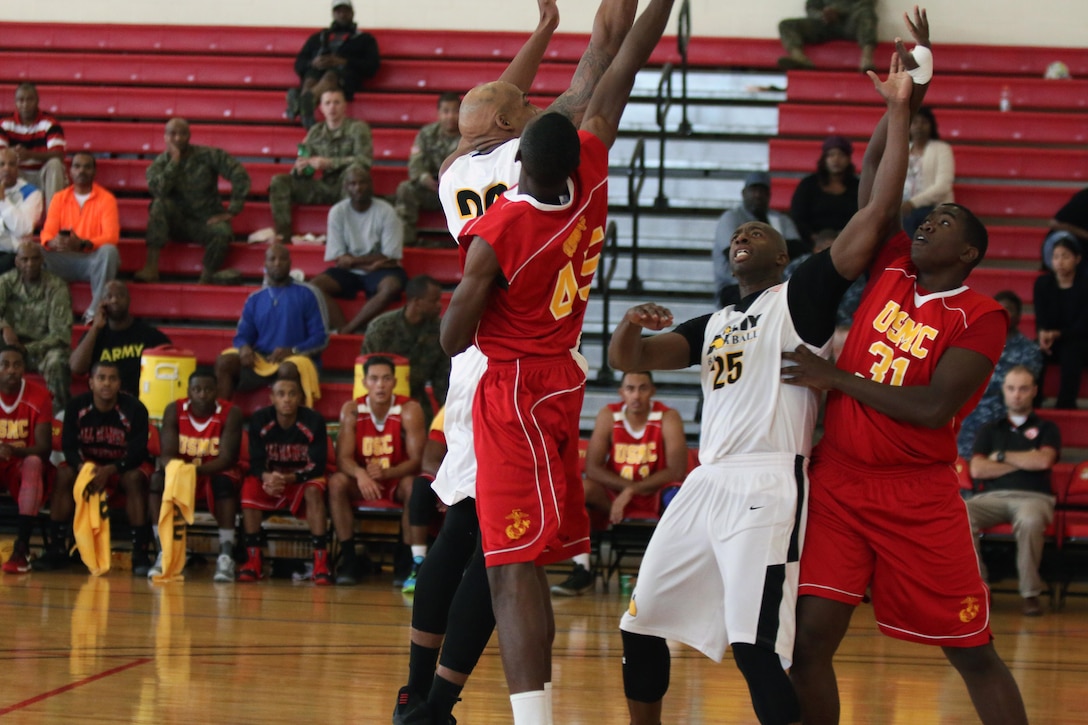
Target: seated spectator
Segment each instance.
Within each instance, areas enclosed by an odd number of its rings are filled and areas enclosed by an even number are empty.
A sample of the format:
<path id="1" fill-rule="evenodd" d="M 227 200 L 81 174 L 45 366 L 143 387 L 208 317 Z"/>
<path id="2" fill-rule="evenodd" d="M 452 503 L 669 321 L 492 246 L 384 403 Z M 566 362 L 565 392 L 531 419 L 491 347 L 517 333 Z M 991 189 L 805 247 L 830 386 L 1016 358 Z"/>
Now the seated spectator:
<path id="1" fill-rule="evenodd" d="M 143 354 L 144 350 L 171 343 L 170 339 L 158 329 L 130 314 L 130 297 L 128 288 L 123 281 L 115 280 L 108 284 L 103 302 L 92 322 L 69 357 L 70 370 L 76 375 L 86 374 L 95 362 L 104 360 L 118 364 L 122 391 L 138 397 Z"/>
<path id="2" fill-rule="evenodd" d="M 292 235 L 292 204 L 318 204 L 331 205 L 343 198 L 343 173 L 350 164 L 357 164 L 369 168 L 373 163 L 373 143 L 370 127 L 364 121 L 348 118 L 344 92 L 338 89 L 330 89 L 321 94 L 321 105 L 324 121 L 311 127 L 299 147 L 298 157 L 290 174 L 273 175 L 269 188 L 269 200 L 277 240 L 290 243 Z"/>
<path id="3" fill-rule="evenodd" d="M 660 512 L 660 489 L 667 484 L 683 481 L 687 468 L 687 448 L 682 419 L 676 411 L 653 399 L 656 391 L 650 372 L 628 372 L 622 377 L 619 391 L 622 401 L 606 405 L 599 410 L 587 450 L 583 483 L 587 508 L 604 514 L 613 525 L 634 517 L 656 519 Z M 553 594 L 564 596 L 578 596 L 594 586 L 589 553 L 574 556 L 574 568 L 565 581 L 550 588 Z"/>
<path id="4" fill-rule="evenodd" d="M 3 193 L 0 197 L 0 274 L 7 272 L 14 268 L 17 248 L 21 242 L 30 238 L 34 228 L 43 213 L 43 196 L 41 190 L 19 177 L 18 156 L 14 150 L 5 148 L 0 150 L 0 189 Z"/>
<path id="5" fill-rule="evenodd" d="M 364 331 L 370 320 L 399 298 L 408 277 L 400 265 L 403 249 L 403 228 L 392 205 L 382 199 L 374 197 L 370 170 L 361 166 L 352 166 L 347 170 L 345 181 L 348 198 L 338 203 L 329 210 L 325 262 L 336 262 L 334 266 L 309 281 L 325 295 L 331 326 L 343 334 Z M 332 298 L 354 299 L 361 290 L 368 300 L 353 318 L 346 322 L 342 311 Z"/>
<path id="6" fill-rule="evenodd" d="M 90 391 L 72 399 L 65 409 L 62 431 L 64 462 L 57 470 L 50 511 L 50 547 L 42 558 L 34 561 L 34 570 L 64 568 L 69 562 L 68 543 L 75 506 L 73 494 L 76 479 L 85 463 L 97 466 L 93 481 L 86 487 L 92 494 L 106 491 L 111 494 L 119 487 L 125 493 L 127 517 L 132 527 L 132 575 L 139 577 L 147 576 L 151 563 L 148 551 L 151 529 L 148 518 L 148 483 L 154 469 L 148 453 L 149 422 L 147 409 L 137 398 L 121 391 L 118 367 L 112 362 L 100 361 L 91 368 Z"/>
<path id="7" fill-rule="evenodd" d="M 151 477 L 150 510 L 157 516 L 161 506 L 165 482 L 163 470 L 170 461 L 177 459 L 196 465 L 197 488 L 214 514 L 218 525 L 219 553 L 213 578 L 214 582 L 233 582 L 235 577 L 235 531 L 242 477 L 239 461 L 243 421 L 242 411 L 227 400 L 216 400 L 216 377 L 209 369 L 198 369 L 189 376 L 187 397 L 167 405 L 164 411 L 160 439 L 162 468 Z M 161 549 L 160 555 L 149 572 L 149 577 L 162 573 Z"/>
<path id="8" fill-rule="evenodd" d="M 290 275 L 291 258 L 288 248 L 279 244 L 269 245 L 265 258 L 266 286 L 250 295 L 245 302 L 234 340 L 234 346 L 220 354 L 215 365 L 219 399 L 230 400 L 236 388 L 245 392 L 269 384 L 278 377 L 299 377 L 307 406 L 320 396 L 315 360 L 328 343 L 328 335 L 320 295 L 307 285 L 294 282 Z"/>
<path id="9" fill-rule="evenodd" d="M 413 144 L 408 162 L 408 179 L 398 185 L 395 198 L 395 207 L 404 225 L 403 241 L 406 246 L 420 246 L 420 241 L 417 236 L 417 226 L 420 209 L 434 211 L 442 208 L 438 193 L 438 178 L 442 164 L 457 148 L 461 138 L 458 126 L 460 101 L 458 93 L 448 92 L 440 95 L 438 102 L 438 120 L 425 126 L 419 131 Z"/>
<path id="10" fill-rule="evenodd" d="M 932 109 L 922 106 L 912 118 L 910 129 L 910 153 L 901 213 L 905 232 L 912 237 L 917 228 L 937 205 L 954 202 L 953 182 L 955 175 L 955 162 L 952 147 L 940 139 L 936 118 Z"/>
<path id="11" fill-rule="evenodd" d="M 253 582 L 264 578 L 261 548 L 261 524 L 264 512 L 289 510 L 294 516 L 307 519 L 313 542 L 313 580 L 316 585 L 325 586 L 334 583 L 328 566 L 326 490 L 327 434 L 325 421 L 315 410 L 302 406 L 303 392 L 297 378 L 280 378 L 271 387 L 271 405 L 255 412 L 249 421 L 249 471 L 243 483 L 241 500 L 247 560 L 238 570 L 238 582 Z"/>
<path id="12" fill-rule="evenodd" d="M 1075 409 L 1083 369 L 1088 359 L 1088 278 L 1078 272 L 1082 259 L 1081 246 L 1073 239 L 1062 239 L 1055 242 L 1051 260 L 1052 272 L 1045 273 L 1035 280 L 1033 297 L 1038 341 L 1046 365 L 1058 365 L 1060 369 L 1060 385 L 1055 408 Z"/>
<path id="13" fill-rule="evenodd" d="M 1058 460 L 1061 446 L 1060 432 L 1057 425 L 1036 415 L 1031 404 L 1037 393 L 1035 378 L 1027 368 L 1015 365 L 1006 375 L 1002 387 L 1007 417 L 988 423 L 979 430 L 970 462 L 970 475 L 984 490 L 965 501 L 972 528 L 975 532 L 1004 523 L 1012 523 L 1017 545 L 1017 561 L 1020 594 L 1023 598 L 1023 613 L 1028 616 L 1040 616 L 1043 612 L 1039 599 L 1044 584 L 1038 574 L 1043 552 L 1045 530 L 1053 518 L 1055 498 L 1051 493 L 1050 471 Z"/>
<path id="14" fill-rule="evenodd" d="M 145 266 L 133 275 L 139 282 L 157 282 L 159 278 L 159 259 L 162 248 L 170 241 L 190 241 L 205 246 L 200 283 L 235 284 L 242 278 L 238 270 L 222 269 L 233 237 L 230 219 L 241 212 L 251 184 L 249 175 L 239 162 L 222 149 L 212 147 L 191 145 L 189 123 L 183 119 L 176 117 L 167 122 L 165 133 L 166 150 L 153 161 L 146 171 L 149 191 L 152 197 L 146 232 L 147 254 Z M 218 189 L 219 176 L 229 180 L 231 187 L 230 204 L 223 208 Z"/>
<path id="15" fill-rule="evenodd" d="M 815 173 L 802 178 L 794 192 L 790 205 L 790 216 L 795 223 L 806 248 L 811 249 L 815 242 L 816 235 L 827 230 L 837 233 L 842 230 L 857 211 L 858 188 L 859 180 L 852 159 L 852 144 L 845 137 L 833 135 L 824 140 Z"/>
<path id="16" fill-rule="evenodd" d="M 18 504 L 18 516 L 17 533 L 12 554 L 2 567 L 4 574 L 23 574 L 32 570 L 28 561 L 29 543 L 44 497 L 44 470 L 50 466 L 49 459 L 52 443 L 52 402 L 48 390 L 34 382 L 24 379 L 25 362 L 23 350 L 14 346 L 0 345 L 0 484 Z"/>
<path id="17" fill-rule="evenodd" d="M 378 353 L 402 356 L 409 361 L 410 396 L 421 404 L 425 418 L 429 425 L 435 414 L 426 387 L 429 382 L 438 405 L 444 405 L 449 387 L 450 359 L 442 349 L 439 340 L 440 317 L 442 301 L 442 289 L 434 279 L 423 274 L 410 279 L 405 288 L 405 306 L 381 314 L 368 325 L 361 349 L 363 355 Z"/>
<path id="18" fill-rule="evenodd" d="M 973 452 L 976 435 L 982 425 L 1005 417 L 1007 413 L 1004 400 L 1003 387 L 1005 377 L 1011 369 L 1018 366 L 1027 368 L 1034 380 L 1042 380 L 1043 356 L 1037 343 L 1023 335 L 1019 329 L 1022 311 L 1022 301 L 1013 291 L 1003 290 L 993 296 L 1005 309 L 1009 317 L 1009 327 L 1004 347 L 985 390 L 976 407 L 963 420 L 957 440 L 958 453 L 965 461 L 969 461 Z"/>
<path id="19" fill-rule="evenodd" d="M 43 249 L 36 241 L 26 240 L 19 245 L 16 260 L 16 268 L 0 276 L 0 333 L 5 344 L 19 347 L 25 350 L 26 370 L 42 374 L 52 396 L 55 408 L 63 409 L 69 399 L 70 373 L 68 362 L 71 343 L 72 307 L 69 291 L 64 281 L 43 269 Z"/>
<path id="20" fill-rule="evenodd" d="M 410 526 L 408 505 L 412 492 L 413 482 L 420 470 L 427 431 L 419 404 L 410 398 L 393 393 L 396 380 L 395 365 L 390 359 L 372 355 L 364 365 L 366 396 L 345 403 L 341 410 L 337 447 L 337 471 L 329 478 L 329 507 L 338 540 L 345 554 L 338 571 L 337 584 L 355 584 L 358 576 L 354 566 L 354 510 L 357 502 L 381 500 L 402 505 L 402 535 L 405 543 L 413 546 L 413 579 L 426 553 L 427 530 Z"/>
<path id="21" fill-rule="evenodd" d="M 64 166 L 64 155 L 66 142 L 62 128 L 54 116 L 40 110 L 38 93 L 34 84 L 26 82 L 19 85 L 15 93 L 15 112 L 10 116 L 0 119 L 0 147 L 10 147 L 17 153 L 21 175 L 34 186 L 43 190 L 46 208 L 50 204 L 53 196 L 67 185 Z"/>
<path id="22" fill-rule="evenodd" d="M 873 57 L 877 39 L 877 19 L 875 9 L 875 0 L 806 0 L 805 7 L 806 17 L 781 20 L 779 27 L 780 39 L 788 55 L 778 59 L 778 67 L 783 70 L 802 69 L 812 69 L 816 66 L 804 53 L 804 45 L 822 44 L 835 39 L 856 40 L 861 47 L 859 69 L 864 72 L 875 69 Z"/>
<path id="23" fill-rule="evenodd" d="M 301 84 L 299 88 L 289 90 L 287 94 L 289 119 L 301 116 L 302 125 L 308 129 L 314 124 L 314 107 L 325 91 L 335 89 L 343 91 L 347 100 L 352 100 L 364 81 L 373 77 L 381 66 L 377 42 L 371 33 L 359 31 L 354 21 L 354 12 L 351 0 L 333 0 L 332 9 L 333 21 L 331 27 L 309 36 L 296 58 L 294 68 Z"/>
<path id="24" fill-rule="evenodd" d="M 1074 194 L 1070 199 L 1055 215 L 1048 223 L 1050 230 L 1044 240 L 1042 249 L 1043 263 L 1047 269 L 1052 269 L 1051 261 L 1054 245 L 1059 239 L 1066 238 L 1076 239 L 1082 250 L 1088 242 L 1088 187 Z M 1088 273 L 1088 260 L 1082 259 L 1080 272 Z"/>
<path id="25" fill-rule="evenodd" d="M 96 160 L 90 153 L 78 152 L 72 156 L 71 169 L 72 185 L 58 192 L 50 206 L 40 237 L 45 249 L 45 265 L 47 270 L 68 282 L 85 281 L 91 283 L 92 299 L 83 317 L 85 323 L 92 321 L 103 300 L 106 285 L 116 277 L 120 261 L 117 245 L 120 234 L 117 202 L 113 194 L 95 182 L 96 172 Z"/>
<path id="26" fill-rule="evenodd" d="M 803 253 L 800 236 L 789 215 L 770 209 L 771 177 L 765 172 L 752 172 L 746 177 L 742 195 L 742 204 L 723 213 L 717 223 L 712 253 L 715 282 L 719 305 L 723 307 L 739 301 L 739 287 L 731 269 L 729 254 L 732 236 L 735 230 L 745 223 L 756 221 L 768 223 L 784 237 L 792 257 Z"/>

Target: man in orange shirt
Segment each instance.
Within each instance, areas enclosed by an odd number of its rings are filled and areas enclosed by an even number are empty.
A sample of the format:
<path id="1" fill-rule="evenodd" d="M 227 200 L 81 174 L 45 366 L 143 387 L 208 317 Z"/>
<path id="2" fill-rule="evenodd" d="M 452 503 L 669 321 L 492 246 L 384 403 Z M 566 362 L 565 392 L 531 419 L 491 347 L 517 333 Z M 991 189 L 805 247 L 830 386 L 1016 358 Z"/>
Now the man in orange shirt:
<path id="1" fill-rule="evenodd" d="M 119 264 L 118 242 L 120 229 L 116 197 L 95 182 L 96 168 L 95 158 L 91 154 L 80 152 L 73 156 L 70 170 L 73 184 L 56 194 L 48 208 L 47 217 L 41 233 L 41 240 L 45 248 L 45 265 L 47 270 L 68 282 L 86 281 L 91 283 L 93 298 L 84 315 L 84 321 L 90 323 L 104 298 L 106 285 L 116 277 Z"/>

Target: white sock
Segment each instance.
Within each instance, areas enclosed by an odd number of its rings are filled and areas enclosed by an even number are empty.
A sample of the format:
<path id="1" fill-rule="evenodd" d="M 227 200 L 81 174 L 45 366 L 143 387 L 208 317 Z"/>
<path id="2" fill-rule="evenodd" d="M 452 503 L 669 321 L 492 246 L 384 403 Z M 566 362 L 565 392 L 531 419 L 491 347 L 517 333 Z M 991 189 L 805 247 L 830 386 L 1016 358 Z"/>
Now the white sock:
<path id="1" fill-rule="evenodd" d="M 425 557 L 428 549 L 427 545 L 411 545 L 411 551 L 413 558 L 418 557 Z"/>
<path id="2" fill-rule="evenodd" d="M 232 550 L 235 544 L 235 539 L 236 533 L 234 528 L 220 528 L 218 531 L 218 535 L 221 553 L 228 548 Z"/>
<path id="3" fill-rule="evenodd" d="M 161 550 L 161 546 L 159 532 L 159 527 L 156 523 L 152 527 L 153 536 L 156 547 Z"/>
<path id="4" fill-rule="evenodd" d="M 576 564 L 580 565 L 587 570 L 590 570 L 590 556 L 589 552 L 584 554 L 580 554 L 575 556 L 573 560 Z"/>
<path id="5" fill-rule="evenodd" d="M 514 717 L 514 725 L 549 725 L 550 721 L 548 716 L 547 695 L 545 690 L 524 692 L 510 695 L 510 699 Z"/>
<path id="6" fill-rule="evenodd" d="M 553 694 L 552 682 L 546 682 L 544 685 L 544 689 L 546 697 L 547 717 L 547 725 L 554 725 L 553 712 L 553 702 L 552 698 Z"/>

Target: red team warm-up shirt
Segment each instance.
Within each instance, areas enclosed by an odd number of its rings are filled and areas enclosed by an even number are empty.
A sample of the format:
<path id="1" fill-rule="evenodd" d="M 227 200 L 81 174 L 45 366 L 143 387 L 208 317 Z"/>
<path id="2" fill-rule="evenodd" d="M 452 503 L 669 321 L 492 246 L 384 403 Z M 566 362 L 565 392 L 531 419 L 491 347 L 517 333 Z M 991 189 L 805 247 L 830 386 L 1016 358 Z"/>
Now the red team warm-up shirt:
<path id="1" fill-rule="evenodd" d="M 218 457 L 220 441 L 226 426 L 226 422 L 233 405 L 230 401 L 218 399 L 212 415 L 202 421 L 194 419 L 189 408 L 189 400 L 185 398 L 176 401 L 177 420 L 179 441 L 178 452 L 180 458 L 198 465 Z M 231 474 L 230 470 L 224 473 Z"/>
<path id="2" fill-rule="evenodd" d="M 952 346 L 977 351 L 995 364 L 1003 348 L 1007 331 L 1007 315 L 997 302 L 964 286 L 947 292 L 929 293 L 917 286 L 917 271 L 909 257 L 910 238 L 903 232 L 888 243 L 872 267 L 872 277 L 859 306 L 842 353 L 837 362 L 839 368 L 879 383 L 906 386 L 928 385 L 941 356 Z M 953 463 L 957 457 L 956 438 L 962 419 L 974 408 L 987 384 L 983 383 L 948 425 L 934 430 L 895 420 L 839 392 L 829 393 L 825 417 L 825 428 L 838 434 L 825 437 L 821 443 L 842 459 L 869 466 L 923 465 L 935 463 Z"/>
<path id="3" fill-rule="evenodd" d="M 365 463 L 377 461 L 384 470 L 403 462 L 406 458 L 402 420 L 402 406 L 411 399 L 407 396 L 395 395 L 391 403 L 383 424 L 379 427 L 374 419 L 366 396 L 356 399 L 357 409 L 356 435 L 355 439 L 356 445 L 355 457 L 358 462 Z"/>
<path id="4" fill-rule="evenodd" d="M 512 361 L 524 357 L 558 355 L 577 346 L 590 290 L 604 238 L 607 209 L 607 149 L 597 136 L 580 130 L 581 162 L 571 181 L 575 185 L 570 213 L 557 213 L 554 204 L 542 207 L 534 198 L 518 194 L 516 187 L 502 196 L 485 214 L 466 225 L 460 238 L 464 250 L 476 235 L 491 243 L 508 287 L 495 290 L 476 330 L 474 342 L 491 361 Z M 546 208 L 550 214 L 534 214 L 536 208 Z"/>
<path id="5" fill-rule="evenodd" d="M 24 379 L 19 393 L 11 402 L 0 396 L 0 444 L 5 444 L 20 448 L 32 445 L 35 428 L 39 423 L 52 421 L 52 397 L 45 388 Z"/>

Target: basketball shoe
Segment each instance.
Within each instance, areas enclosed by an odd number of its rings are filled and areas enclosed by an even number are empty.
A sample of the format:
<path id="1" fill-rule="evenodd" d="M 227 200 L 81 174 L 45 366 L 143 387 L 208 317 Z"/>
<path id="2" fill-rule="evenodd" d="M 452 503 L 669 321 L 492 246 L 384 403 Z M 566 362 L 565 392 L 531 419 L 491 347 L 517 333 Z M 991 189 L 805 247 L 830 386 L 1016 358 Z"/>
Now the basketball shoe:
<path id="1" fill-rule="evenodd" d="M 238 569 L 238 582 L 254 582 L 263 578 L 263 570 L 261 550 L 257 547 L 249 547 L 247 550 L 247 561 Z"/>

